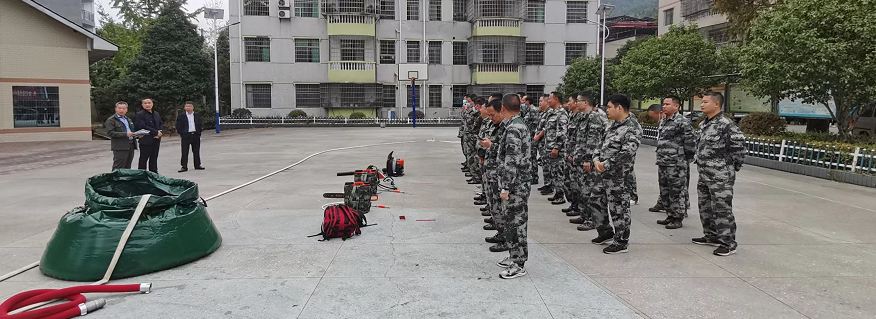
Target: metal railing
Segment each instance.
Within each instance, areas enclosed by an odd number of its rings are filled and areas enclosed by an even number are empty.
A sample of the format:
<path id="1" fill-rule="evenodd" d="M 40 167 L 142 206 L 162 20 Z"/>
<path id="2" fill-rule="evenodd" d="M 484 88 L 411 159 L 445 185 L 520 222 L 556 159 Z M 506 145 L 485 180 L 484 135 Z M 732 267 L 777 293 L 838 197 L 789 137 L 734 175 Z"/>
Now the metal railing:
<path id="1" fill-rule="evenodd" d="M 478 64 L 475 69 L 476 72 L 519 72 L 519 65 L 511 64 Z"/>
<path id="2" fill-rule="evenodd" d="M 328 15 L 327 18 L 329 24 L 375 24 L 375 17 L 371 16 L 359 15 Z"/>
<path id="3" fill-rule="evenodd" d="M 376 62 L 329 62 L 329 70 L 334 71 L 374 71 Z"/>
<path id="4" fill-rule="evenodd" d="M 81 9 L 82 19 L 83 19 L 87 21 L 94 22 L 94 13 L 83 9 L 82 11 Z"/>
<path id="5" fill-rule="evenodd" d="M 519 28 L 521 25 L 521 19 L 499 19 L 483 19 L 477 20 L 476 28 L 491 27 L 510 27 Z"/>
<path id="6" fill-rule="evenodd" d="M 868 174 L 876 174 L 876 149 L 868 149 L 859 147 L 831 145 L 819 146 L 808 143 L 782 139 L 746 138 L 745 145 L 747 152 L 746 156 L 816 167 L 834 170 Z M 657 140 L 657 127 L 643 126 L 643 138 Z"/>
<path id="7" fill-rule="evenodd" d="M 248 118 L 222 117 L 220 120 L 220 125 L 268 126 L 322 126 L 345 125 L 374 126 L 378 126 L 382 124 L 389 125 L 412 125 L 414 120 L 407 118 L 366 118 L 362 119 L 319 117 L 302 117 L 296 118 L 282 117 Z M 426 118 L 417 120 L 417 125 L 459 125 L 462 120 L 458 118 Z"/>

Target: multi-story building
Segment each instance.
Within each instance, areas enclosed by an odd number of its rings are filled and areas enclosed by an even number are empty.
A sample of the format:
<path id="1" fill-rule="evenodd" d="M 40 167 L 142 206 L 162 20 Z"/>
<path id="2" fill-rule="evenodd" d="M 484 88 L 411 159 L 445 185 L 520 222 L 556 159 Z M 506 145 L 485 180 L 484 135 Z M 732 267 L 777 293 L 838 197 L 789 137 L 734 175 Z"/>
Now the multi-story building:
<path id="1" fill-rule="evenodd" d="M 37 2 L 51 10 L 59 15 L 72 22 L 83 27 L 91 32 L 95 32 L 96 21 L 95 20 L 95 7 L 94 0 L 38 0 Z"/>
<path id="2" fill-rule="evenodd" d="M 715 13 L 712 9 L 714 5 L 714 0 L 660 0 L 659 4 L 658 21 L 659 25 L 658 34 L 662 35 L 668 32 L 671 25 L 676 24 L 684 24 L 695 23 L 698 27 L 702 35 L 708 39 L 715 41 L 719 45 L 724 45 L 732 42 L 733 38 L 729 35 L 728 31 L 730 24 L 725 16 L 721 14 Z"/>
<path id="3" fill-rule="evenodd" d="M 242 21 L 230 30 L 231 60 L 232 108 L 248 108 L 256 115 L 284 115 L 296 108 L 312 115 L 345 115 L 355 111 L 378 117 L 407 117 L 412 105 L 411 93 L 416 96 L 417 110 L 422 110 L 427 117 L 444 117 L 449 115 L 451 106 L 459 106 L 465 93 L 484 95 L 495 92 L 526 92 L 537 95 L 553 90 L 558 86 L 567 67 L 576 57 L 596 55 L 596 1 L 563 0 L 244 0 L 233 0 L 230 4 L 231 22 Z M 415 82 L 414 93 L 407 72 L 399 72 L 412 68 L 427 71 Z"/>

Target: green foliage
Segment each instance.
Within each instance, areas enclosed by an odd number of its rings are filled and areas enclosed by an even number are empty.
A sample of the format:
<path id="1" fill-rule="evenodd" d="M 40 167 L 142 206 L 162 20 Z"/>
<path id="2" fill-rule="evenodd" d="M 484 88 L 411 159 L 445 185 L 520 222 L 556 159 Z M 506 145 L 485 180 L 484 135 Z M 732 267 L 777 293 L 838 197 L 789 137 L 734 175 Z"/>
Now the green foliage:
<path id="1" fill-rule="evenodd" d="M 128 77 L 124 87 L 127 94 L 136 99 L 148 97 L 154 101 L 156 110 L 167 119 L 174 119 L 185 100 L 200 100 L 202 96 L 212 95 L 212 62 L 208 54 L 203 51 L 204 40 L 179 6 L 167 6 L 158 18 L 151 26 L 144 37 L 140 53 L 128 69 Z"/>
<path id="2" fill-rule="evenodd" d="M 417 109 L 416 114 L 417 119 L 423 119 L 425 116 L 423 112 Z M 413 118 L 413 112 L 409 112 L 408 114 L 408 118 Z"/>
<path id="3" fill-rule="evenodd" d="M 704 39 L 694 24 L 690 26 L 671 26 L 670 32 L 660 37 L 651 37 L 631 48 L 621 60 L 621 64 L 615 67 L 613 85 L 618 91 L 629 94 L 632 98 L 641 99 L 661 98 L 671 93 L 685 99 L 701 93 L 722 81 L 719 77 L 708 77 L 721 71 L 722 66 L 714 43 Z"/>
<path id="4" fill-rule="evenodd" d="M 565 74 L 562 78 L 562 82 L 560 92 L 565 96 L 576 96 L 582 92 L 591 92 L 598 101 L 601 90 L 601 59 L 598 57 L 581 57 L 574 60 L 571 66 L 567 69 Z M 609 95 L 613 94 L 614 90 L 611 86 L 611 77 L 610 68 L 606 68 L 606 94 Z"/>
<path id="5" fill-rule="evenodd" d="M 307 117 L 307 113 L 302 110 L 297 109 L 290 112 L 289 112 L 287 116 L 291 118 L 296 118 Z"/>
<path id="6" fill-rule="evenodd" d="M 769 10 L 775 6 L 780 4 L 785 0 L 714 0 L 713 10 L 718 13 L 724 14 L 728 19 L 731 25 L 730 30 L 731 35 L 745 38 L 752 23 L 757 17 L 759 13 Z"/>
<path id="7" fill-rule="evenodd" d="M 611 59 L 609 59 L 607 64 L 612 64 L 616 65 L 621 63 L 621 61 L 631 49 L 635 48 L 635 47 L 653 37 L 654 36 L 645 36 L 643 37 L 637 38 L 633 40 L 628 41 L 618 48 L 617 53 L 615 57 Z"/>
<path id="8" fill-rule="evenodd" d="M 91 65 L 89 72 L 90 81 L 93 88 L 91 92 L 92 101 L 96 107 L 98 119 L 102 119 L 111 116 L 114 112 L 114 104 L 119 101 L 127 101 L 129 98 L 123 89 L 129 65 L 135 60 L 140 50 L 142 37 L 145 32 L 138 31 L 113 22 L 102 24 L 101 29 L 97 30 L 98 35 L 119 46 L 119 50 L 113 57 L 99 61 Z"/>
<path id="9" fill-rule="evenodd" d="M 217 46 L 218 58 L 218 74 L 219 92 L 220 114 L 230 114 L 231 110 L 231 95 L 230 72 L 230 60 L 229 37 L 229 32 L 227 28 L 220 32 L 215 45 Z"/>
<path id="10" fill-rule="evenodd" d="M 356 111 L 358 112 L 352 112 L 349 116 L 348 118 L 353 119 L 362 119 L 366 118 L 366 115 L 364 113 L 360 112 Z M 418 114 L 418 119 L 419 117 L 419 112 Z"/>
<path id="11" fill-rule="evenodd" d="M 767 136 L 779 135 L 785 132 L 788 123 L 777 114 L 765 112 L 753 112 L 755 113 L 750 113 L 739 122 L 739 126 L 745 135 Z"/>
<path id="12" fill-rule="evenodd" d="M 233 117 L 242 118 L 250 118 L 252 117 L 252 113 L 249 109 L 243 108 L 237 108 L 239 109 L 234 109 L 231 114 Z"/>
<path id="13" fill-rule="evenodd" d="M 636 117 L 636 118 L 641 125 L 654 126 L 658 126 L 659 123 L 651 118 L 647 110 L 641 110 L 643 111 L 633 112 Z"/>
<path id="14" fill-rule="evenodd" d="M 799 99 L 807 103 L 826 105 L 832 100 L 836 105 L 836 113 L 832 116 L 837 123 L 848 123 L 857 119 L 856 107 L 870 104 L 876 92 L 876 55 L 872 49 L 876 39 L 876 10 L 872 10 L 875 3 L 870 0 L 855 1 L 837 0 L 795 0 L 786 1 L 768 11 L 759 13 L 750 28 L 747 42 L 742 48 L 740 56 L 740 66 L 744 76 L 741 80 L 751 94 L 758 96 L 773 96 L 780 99 L 788 98 Z M 850 129 L 844 125 L 838 125 L 840 136 L 851 138 Z"/>

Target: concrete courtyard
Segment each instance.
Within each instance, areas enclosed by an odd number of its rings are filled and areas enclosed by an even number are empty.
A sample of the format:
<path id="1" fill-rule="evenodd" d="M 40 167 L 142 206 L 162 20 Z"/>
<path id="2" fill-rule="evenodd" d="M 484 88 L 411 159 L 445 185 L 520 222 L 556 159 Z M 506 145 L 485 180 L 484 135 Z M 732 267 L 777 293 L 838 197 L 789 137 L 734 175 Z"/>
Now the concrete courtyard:
<path id="1" fill-rule="evenodd" d="M 209 202 L 208 210 L 224 239 L 218 251 L 204 259 L 177 268 L 111 283 L 153 282 L 152 294 L 107 294 L 108 305 L 88 318 L 433 318 L 875 318 L 876 309 L 876 190 L 749 166 L 738 174 L 734 204 L 738 227 L 739 253 L 728 257 L 712 256 L 713 248 L 690 244 L 690 239 L 703 234 L 695 207 L 681 230 L 667 230 L 654 222 L 665 215 L 647 211 L 658 195 L 653 146 L 641 146 L 636 164 L 640 204 L 634 207 L 630 252 L 608 256 L 590 242 L 596 232 L 579 232 L 560 209 L 535 192 L 530 199 L 528 276 L 512 280 L 500 280 L 495 263 L 507 254 L 489 252 L 480 212 L 471 204 L 474 191 L 458 168 L 462 158 L 456 128 L 284 128 L 227 131 L 217 135 L 207 132 L 201 149 L 205 170 L 179 173 L 179 140 L 163 141 L 159 170 L 163 175 L 197 181 L 203 198 L 216 194 L 298 161 L 313 153 L 332 148 L 393 142 L 403 143 L 327 152 L 279 174 Z M 86 178 L 110 170 L 111 158 L 108 141 L 0 145 L 0 275 L 38 260 L 63 213 L 84 203 L 83 186 Z M 337 177 L 334 173 L 383 164 L 390 150 L 406 160 L 406 175 L 395 182 L 405 194 L 383 193 L 377 203 L 390 208 L 375 208 L 366 216 L 372 225 L 350 240 L 321 242 L 306 236 L 318 233 L 322 217 L 321 205 L 335 200 L 321 198 L 323 192 L 339 192 L 350 177 Z M 0 301 L 24 290 L 47 287 L 60 288 L 77 284 L 47 278 L 34 269 L 0 283 Z"/>

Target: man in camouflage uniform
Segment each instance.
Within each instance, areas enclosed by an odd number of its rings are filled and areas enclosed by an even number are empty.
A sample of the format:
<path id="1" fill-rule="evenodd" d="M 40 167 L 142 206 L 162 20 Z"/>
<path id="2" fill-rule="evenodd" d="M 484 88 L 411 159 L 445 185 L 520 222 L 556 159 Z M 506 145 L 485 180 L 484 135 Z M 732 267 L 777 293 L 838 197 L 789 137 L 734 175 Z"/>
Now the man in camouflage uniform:
<path id="1" fill-rule="evenodd" d="M 520 102 L 517 96 L 508 94 L 502 100 L 502 113 L 505 119 L 505 128 L 500 145 L 498 157 L 500 165 L 499 184 L 501 191 L 500 196 L 504 204 L 505 230 L 506 242 L 509 248 L 509 256 L 498 263 L 498 265 L 507 268 L 500 273 L 500 278 L 509 279 L 520 277 L 526 275 L 524 265 L 528 258 L 527 232 L 528 214 L 528 200 L 531 189 L 529 172 L 532 164 L 530 162 L 531 135 L 524 121 L 520 116 Z"/>
<path id="2" fill-rule="evenodd" d="M 639 200 L 637 190 L 637 181 L 635 173 L 635 156 L 633 159 L 633 165 L 629 175 L 628 173 L 626 182 L 627 188 L 630 193 L 630 205 L 638 205 Z M 641 141 L 641 136 L 642 128 L 635 114 L 631 114 L 630 118 L 633 123 L 638 127 L 639 136 L 638 136 Z"/>
<path id="3" fill-rule="evenodd" d="M 565 187 L 567 200 L 570 204 L 570 206 L 561 210 L 568 216 L 581 216 L 581 210 L 579 206 L 583 203 L 581 193 L 580 177 L 583 173 L 583 166 L 579 165 L 573 165 L 574 159 L 574 155 L 578 146 L 576 137 L 579 126 L 583 119 L 583 115 L 580 111 L 577 104 L 576 96 L 569 96 L 567 106 L 571 113 L 568 126 L 566 142 L 564 148 L 566 151 L 563 161 L 565 176 Z"/>
<path id="4" fill-rule="evenodd" d="M 614 254 L 627 252 L 630 233 L 630 194 L 627 182 L 628 175 L 632 172 L 633 160 L 640 144 L 641 129 L 631 118 L 629 111 L 630 101 L 625 95 L 613 95 L 608 98 L 607 114 L 614 122 L 608 130 L 600 152 L 594 160 L 593 167 L 602 175 L 608 195 L 610 206 L 609 212 L 610 220 L 613 230 L 613 243 L 602 250 L 607 254 Z M 593 212 L 598 224 L 609 224 L 609 216 L 605 216 L 603 212 Z M 600 243 L 607 243 L 607 233 L 592 241 Z"/>
<path id="5" fill-rule="evenodd" d="M 583 118 L 575 135 L 576 145 L 573 155 L 573 166 L 583 168 L 578 183 L 581 189 L 582 204 L 580 206 L 581 216 L 575 219 L 571 219 L 570 222 L 580 224 L 577 229 L 581 231 L 587 231 L 596 228 L 600 236 L 613 232 L 608 224 L 600 224 L 598 228 L 593 216 L 598 212 L 606 212 L 608 208 L 608 201 L 602 177 L 592 168 L 592 162 L 601 148 L 608 125 L 607 114 L 595 106 L 595 100 L 590 94 L 580 93 L 577 100 L 579 112 Z"/>
<path id="6" fill-rule="evenodd" d="M 469 171 L 472 176 L 470 180 L 467 180 L 468 184 L 481 184 L 481 173 L 478 161 L 476 143 L 477 145 L 477 137 L 482 122 L 482 118 L 480 114 L 481 105 L 475 102 L 475 105 L 471 112 L 468 113 L 468 121 L 467 129 L 465 134 L 467 147 L 469 148 L 468 165 Z"/>
<path id="7" fill-rule="evenodd" d="M 706 92 L 703 97 L 701 107 L 703 112 L 707 118 L 700 124 L 695 159 L 698 167 L 699 177 L 697 188 L 699 200 L 699 212 L 705 237 L 691 239 L 696 244 L 718 246 L 712 253 L 719 256 L 727 256 L 736 252 L 737 244 L 735 239 L 736 227 L 735 218 L 732 211 L 733 188 L 735 183 L 736 173 L 741 169 L 746 153 L 743 134 L 734 121 L 727 118 L 722 114 L 723 96 L 716 92 Z"/>
<path id="8" fill-rule="evenodd" d="M 668 97 L 663 100 L 662 112 L 666 116 L 659 121 L 656 156 L 656 163 L 658 167 L 658 176 L 660 195 L 656 208 L 661 207 L 667 212 L 667 219 L 656 222 L 668 229 L 680 229 L 687 210 L 686 201 L 688 191 L 686 179 L 689 175 L 689 164 L 695 155 L 696 147 L 696 138 L 689 120 L 678 112 L 680 98 L 674 97 Z"/>
<path id="9" fill-rule="evenodd" d="M 542 195 L 547 195 L 553 193 L 553 188 L 551 184 L 552 179 L 551 172 L 547 164 L 548 152 L 545 146 L 545 128 L 548 118 L 554 114 L 554 110 L 548 106 L 549 95 L 544 94 L 540 99 L 539 108 L 540 117 L 539 122 L 536 130 L 536 134 L 533 139 L 534 140 L 533 147 L 537 149 L 539 159 L 538 159 L 537 163 L 542 169 L 542 173 L 544 182 L 543 186 L 537 189 Z"/>
<path id="10" fill-rule="evenodd" d="M 521 108 L 521 117 L 523 117 L 529 131 L 530 132 L 537 132 L 537 128 L 540 122 L 541 114 L 537 106 L 532 105 L 530 96 L 524 96 L 525 107 Z M 537 160 L 537 147 L 535 147 L 536 142 L 533 142 L 533 146 L 530 153 L 532 166 L 531 175 L 531 184 L 538 184 L 539 178 Z"/>
<path id="11" fill-rule="evenodd" d="M 562 149 L 565 145 L 568 123 L 568 115 L 565 110 L 560 107 L 563 100 L 562 94 L 558 92 L 552 92 L 547 101 L 550 105 L 552 111 L 546 121 L 544 129 L 545 145 L 545 150 L 548 154 L 545 167 L 550 170 L 551 180 L 551 185 L 555 192 L 553 197 L 547 199 L 556 205 L 565 203 L 564 196 L 564 182 L 563 163 L 564 153 Z"/>
<path id="12" fill-rule="evenodd" d="M 468 130 L 467 127 L 470 116 L 470 112 L 472 112 L 472 108 L 473 106 L 470 95 L 466 94 L 464 98 L 463 105 L 462 109 L 459 115 L 460 117 L 460 125 L 459 129 L 458 138 L 460 138 L 462 151 L 465 158 L 465 161 L 461 163 L 462 167 L 462 171 L 470 174 L 466 174 L 471 176 L 468 166 L 469 150 L 467 142 L 466 144 L 467 139 L 466 135 Z"/>
<path id="13" fill-rule="evenodd" d="M 484 193 L 487 199 L 488 210 L 491 217 L 484 220 L 487 224 L 484 229 L 492 228 L 498 232 L 494 236 L 485 238 L 488 243 L 495 243 L 489 250 L 495 252 L 507 251 L 508 247 L 504 239 L 504 221 L 501 210 L 502 204 L 499 194 L 499 190 L 498 181 L 500 177 L 499 163 L 497 159 L 501 141 L 501 137 L 504 133 L 504 126 L 501 124 L 504 119 L 499 111 L 495 110 L 496 106 L 501 109 L 501 100 L 493 100 L 482 109 L 482 113 L 486 115 L 489 121 L 485 125 L 487 135 L 478 143 L 484 151 Z"/>

